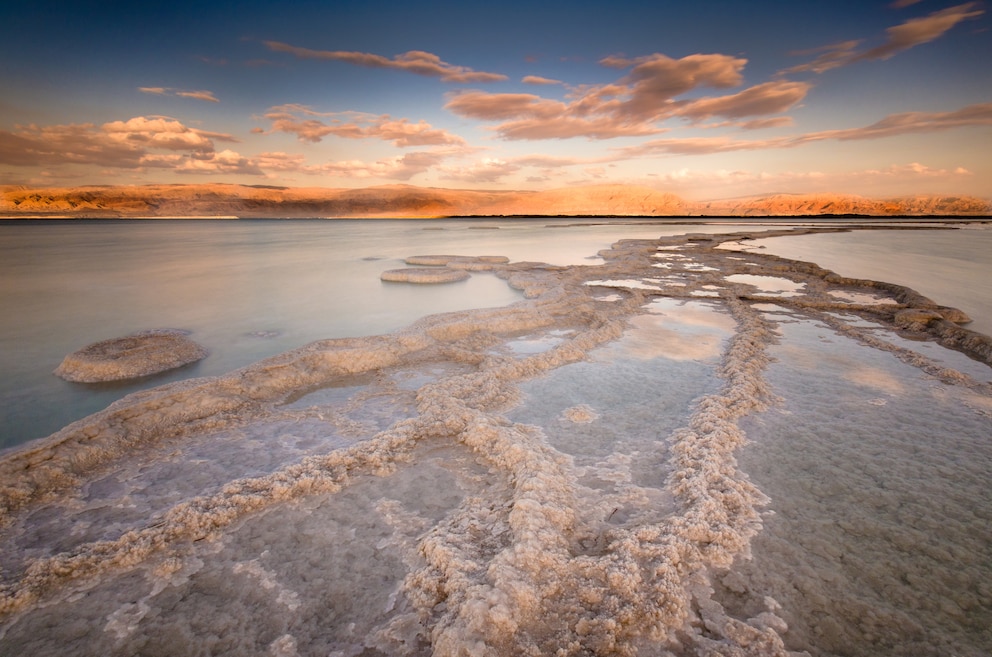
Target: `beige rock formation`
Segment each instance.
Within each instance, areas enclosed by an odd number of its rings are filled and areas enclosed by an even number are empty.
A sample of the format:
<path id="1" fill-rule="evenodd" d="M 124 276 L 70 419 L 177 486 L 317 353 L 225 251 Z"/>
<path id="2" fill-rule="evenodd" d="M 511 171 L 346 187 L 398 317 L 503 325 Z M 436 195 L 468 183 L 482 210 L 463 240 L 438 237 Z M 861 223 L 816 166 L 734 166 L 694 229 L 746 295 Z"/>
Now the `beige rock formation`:
<path id="1" fill-rule="evenodd" d="M 68 381 L 89 383 L 122 380 L 152 375 L 198 361 L 207 355 L 206 349 L 187 337 L 187 332 L 173 329 L 162 329 L 145 331 L 118 338 L 106 340 L 91 344 L 67 356 L 53 373 Z"/>

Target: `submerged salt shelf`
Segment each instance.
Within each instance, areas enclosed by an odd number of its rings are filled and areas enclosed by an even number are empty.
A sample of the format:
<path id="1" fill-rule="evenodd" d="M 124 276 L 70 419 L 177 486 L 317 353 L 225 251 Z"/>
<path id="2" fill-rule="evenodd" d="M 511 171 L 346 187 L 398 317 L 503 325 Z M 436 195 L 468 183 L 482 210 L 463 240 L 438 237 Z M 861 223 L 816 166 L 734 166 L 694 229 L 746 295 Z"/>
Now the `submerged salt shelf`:
<path id="1" fill-rule="evenodd" d="M 617 242 L 595 265 L 473 260 L 472 270 L 499 277 L 525 299 L 507 307 L 432 315 L 388 335 L 319 341 L 222 376 L 184 381 L 137 393 L 1 460 L 0 654 L 65 655 L 773 655 L 981 655 L 992 651 L 992 504 L 987 483 L 992 475 L 992 342 L 951 322 L 961 315 L 901 286 L 841 277 L 809 263 L 715 248 L 746 235 L 694 235 Z M 678 253 L 661 270 L 657 253 Z M 908 308 L 920 319 L 895 323 Z"/>

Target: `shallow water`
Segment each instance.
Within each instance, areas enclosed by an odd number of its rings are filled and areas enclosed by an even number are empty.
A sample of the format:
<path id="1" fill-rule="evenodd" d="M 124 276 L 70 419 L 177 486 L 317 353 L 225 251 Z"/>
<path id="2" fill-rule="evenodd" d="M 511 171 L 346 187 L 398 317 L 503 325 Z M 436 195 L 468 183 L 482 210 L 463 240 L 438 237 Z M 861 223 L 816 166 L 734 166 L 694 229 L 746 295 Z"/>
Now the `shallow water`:
<path id="1" fill-rule="evenodd" d="M 376 334 L 395 330 L 425 315 L 460 309 L 506 305 L 520 299 L 519 294 L 484 271 L 458 284 L 414 287 L 384 283 L 378 279 L 383 271 L 399 267 L 407 256 L 445 252 L 474 256 L 492 254 L 564 265 L 595 262 L 597 252 L 621 237 L 639 237 L 684 232 L 684 226 L 574 224 L 543 219 L 536 222 L 523 220 L 369 221 L 258 220 L 244 221 L 130 221 L 6 222 L 0 225 L 0 362 L 0 448 L 42 437 L 134 391 L 190 377 L 218 375 L 318 339 Z M 182 328 L 211 352 L 207 358 L 186 367 L 134 382 L 82 385 L 65 382 L 51 374 L 67 354 L 95 342 L 154 328 Z"/>
<path id="2" fill-rule="evenodd" d="M 521 300 L 502 308 L 467 310 L 428 317 L 387 335 L 320 341 L 224 376 L 179 382 L 142 392 L 0 460 L 3 508 L 0 542 L 0 654 L 159 655 L 705 655 L 983 655 L 992 651 L 992 539 L 988 482 L 992 476 L 992 393 L 987 340 L 972 336 L 971 356 L 938 344 L 957 329 L 895 330 L 893 308 L 928 302 L 898 288 L 848 281 L 838 288 L 808 265 L 714 248 L 723 239 L 697 236 L 619 242 L 599 260 L 559 267 L 513 263 L 477 273 L 507 285 Z"/>
<path id="3" fill-rule="evenodd" d="M 960 308 L 969 314 L 973 321 L 969 328 L 987 334 L 992 334 L 992 252 L 992 228 L 987 225 L 970 225 L 954 230 L 905 231 L 884 229 L 757 240 L 748 243 L 748 248 L 764 248 L 770 253 L 793 259 L 815 262 L 844 276 L 901 283 L 944 304 Z"/>

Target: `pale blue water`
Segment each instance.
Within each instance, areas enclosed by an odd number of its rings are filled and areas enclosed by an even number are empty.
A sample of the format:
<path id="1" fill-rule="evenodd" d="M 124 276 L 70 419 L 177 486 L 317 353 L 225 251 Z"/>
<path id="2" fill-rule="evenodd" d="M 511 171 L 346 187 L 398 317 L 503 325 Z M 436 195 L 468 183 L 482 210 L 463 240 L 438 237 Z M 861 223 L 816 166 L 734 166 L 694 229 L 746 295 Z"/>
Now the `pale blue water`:
<path id="1" fill-rule="evenodd" d="M 520 299 L 520 295 L 490 273 L 476 273 L 468 281 L 434 287 L 380 283 L 380 272 L 404 266 L 402 258 L 420 254 L 503 255 L 515 261 L 530 260 L 562 265 L 587 263 L 616 239 L 649 237 L 686 232 L 685 225 L 571 225 L 575 220 L 534 220 L 355 221 L 273 220 L 205 221 L 201 220 L 5 222 L 0 230 L 0 448 L 47 435 L 133 391 L 184 378 L 217 375 L 319 339 L 379 334 L 392 331 L 428 314 L 472 308 L 504 306 Z M 206 359 L 182 369 L 130 383 L 92 384 L 68 383 L 51 374 L 66 355 L 91 343 L 147 329 L 169 327 L 193 331 L 190 337 L 211 351 Z"/>

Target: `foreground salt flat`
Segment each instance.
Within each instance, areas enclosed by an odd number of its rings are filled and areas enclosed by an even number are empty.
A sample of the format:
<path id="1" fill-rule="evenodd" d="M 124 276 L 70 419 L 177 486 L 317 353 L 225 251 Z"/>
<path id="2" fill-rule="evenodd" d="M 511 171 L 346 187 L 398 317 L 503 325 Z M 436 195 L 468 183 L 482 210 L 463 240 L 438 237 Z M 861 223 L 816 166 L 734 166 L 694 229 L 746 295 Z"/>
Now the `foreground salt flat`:
<path id="1" fill-rule="evenodd" d="M 713 248 L 738 236 L 689 235 L 618 243 L 597 267 L 491 263 L 490 268 L 528 298 L 512 307 L 432 316 L 389 336 L 319 342 L 221 377 L 182 382 L 133 395 L 0 463 L 5 507 L 0 556 L 4 586 L 1 654 L 229 654 L 248 655 L 787 654 L 983 654 L 991 647 L 992 606 L 988 477 L 992 474 L 989 340 L 939 320 L 911 329 L 970 350 L 980 361 L 928 342 L 910 342 L 892 331 L 894 315 L 907 307 L 941 308 L 909 290 L 836 277 L 805 263 Z"/>

